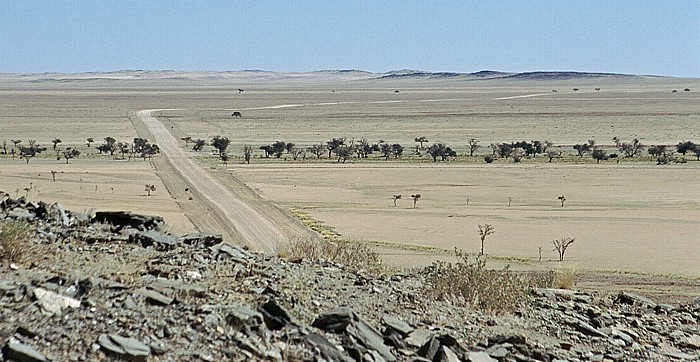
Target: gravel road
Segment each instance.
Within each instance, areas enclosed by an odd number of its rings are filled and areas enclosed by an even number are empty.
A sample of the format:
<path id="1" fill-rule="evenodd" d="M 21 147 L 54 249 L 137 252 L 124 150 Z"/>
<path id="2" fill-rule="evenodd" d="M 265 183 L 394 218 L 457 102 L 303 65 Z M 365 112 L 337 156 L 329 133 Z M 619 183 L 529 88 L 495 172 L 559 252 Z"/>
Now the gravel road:
<path id="1" fill-rule="evenodd" d="M 152 112 L 161 110 L 143 110 L 136 113 L 138 117 L 145 125 L 153 136 L 154 141 L 160 148 L 162 155 L 168 158 L 174 169 L 201 195 L 212 205 L 218 208 L 235 229 L 248 243 L 253 250 L 268 253 L 274 252 L 276 244 L 283 241 L 285 237 L 274 221 L 270 219 L 253 205 L 243 201 L 200 166 L 191 160 L 180 147 L 177 140 L 162 123 L 152 116 Z"/>

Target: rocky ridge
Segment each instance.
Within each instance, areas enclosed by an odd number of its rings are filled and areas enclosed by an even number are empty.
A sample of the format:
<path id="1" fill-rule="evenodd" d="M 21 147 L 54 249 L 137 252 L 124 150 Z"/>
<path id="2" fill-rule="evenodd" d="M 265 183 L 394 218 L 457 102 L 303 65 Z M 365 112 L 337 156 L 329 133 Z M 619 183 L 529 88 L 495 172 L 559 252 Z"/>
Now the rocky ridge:
<path id="1" fill-rule="evenodd" d="M 5 193 L 0 200 L 0 219 L 28 221 L 34 236 L 26 242 L 33 255 L 24 263 L 0 262 L 0 358 L 13 361 L 192 361 L 297 360 L 320 361 L 577 361 L 700 360 L 700 299 L 686 306 L 663 305 L 641 296 L 623 292 L 607 296 L 571 290 L 535 289 L 514 314 L 490 315 L 449 300 L 439 300 L 430 294 L 426 270 L 374 275 L 321 260 L 287 259 L 252 253 L 224 242 L 217 234 L 199 233 L 180 236 L 167 233 L 161 218 L 122 212 L 104 212 L 88 215 L 67 211 L 60 205 L 11 198 Z"/>

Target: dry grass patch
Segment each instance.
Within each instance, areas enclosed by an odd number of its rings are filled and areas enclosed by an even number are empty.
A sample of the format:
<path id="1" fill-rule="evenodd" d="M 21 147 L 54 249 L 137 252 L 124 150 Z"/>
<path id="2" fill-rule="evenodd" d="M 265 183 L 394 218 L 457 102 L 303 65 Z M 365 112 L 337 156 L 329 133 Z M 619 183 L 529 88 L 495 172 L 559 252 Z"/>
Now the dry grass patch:
<path id="1" fill-rule="evenodd" d="M 456 252 L 459 261 L 453 264 L 439 261 L 432 265 L 428 278 L 431 293 L 440 299 L 449 299 L 456 303 L 468 306 L 492 313 L 509 312 L 514 310 L 526 299 L 530 283 L 528 278 L 511 271 L 508 266 L 501 270 L 486 269 L 486 256 L 471 256 L 460 251 Z"/>
<path id="2" fill-rule="evenodd" d="M 32 249 L 32 245 L 30 241 L 30 231 L 29 226 L 26 222 L 20 221 L 2 221 L 0 224 L 0 260 L 5 260 L 11 262 L 21 263 L 27 261 L 30 257 Z"/>

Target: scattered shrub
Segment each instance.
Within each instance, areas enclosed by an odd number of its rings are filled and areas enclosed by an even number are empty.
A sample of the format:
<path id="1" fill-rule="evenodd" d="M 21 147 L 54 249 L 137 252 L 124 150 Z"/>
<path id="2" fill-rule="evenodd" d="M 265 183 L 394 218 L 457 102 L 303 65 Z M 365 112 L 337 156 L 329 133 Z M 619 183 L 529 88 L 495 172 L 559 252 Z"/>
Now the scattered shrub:
<path id="1" fill-rule="evenodd" d="M 484 160 L 485 162 L 490 164 L 490 163 L 494 162 L 495 159 L 493 155 L 486 155 L 484 158 Z"/>
<path id="2" fill-rule="evenodd" d="M 29 225 L 25 222 L 19 221 L 4 221 L 0 223 L 0 260 L 5 260 L 11 262 L 23 262 L 29 257 L 30 245 L 29 237 L 30 235 Z"/>
<path id="3" fill-rule="evenodd" d="M 486 258 L 482 256 L 471 256 L 460 251 L 455 251 L 459 260 L 455 263 L 435 262 L 430 269 L 428 280 L 431 293 L 439 299 L 450 299 L 457 303 L 463 304 L 492 313 L 507 312 L 515 310 L 526 299 L 529 283 L 527 278 L 510 271 L 509 266 L 501 270 L 486 269 Z"/>

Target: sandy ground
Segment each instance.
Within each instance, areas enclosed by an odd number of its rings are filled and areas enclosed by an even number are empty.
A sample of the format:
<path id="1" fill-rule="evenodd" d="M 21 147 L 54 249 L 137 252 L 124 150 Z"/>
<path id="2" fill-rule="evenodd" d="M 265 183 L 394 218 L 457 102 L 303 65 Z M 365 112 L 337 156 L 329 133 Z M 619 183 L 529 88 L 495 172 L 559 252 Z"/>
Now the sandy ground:
<path id="1" fill-rule="evenodd" d="M 46 147 L 55 136 L 64 140 L 60 147 L 78 147 L 84 154 L 67 165 L 48 157 L 25 162 L 0 156 L 0 188 L 11 193 L 33 184 L 29 198 L 63 202 L 70 209 L 126 209 L 165 216 L 174 231 L 190 231 L 206 225 L 207 205 L 192 203 L 180 189 L 185 185 L 151 162 L 113 160 L 85 147 L 85 139 L 111 136 L 126 141 L 143 134 L 127 115 L 141 109 L 179 108 L 154 114 L 177 137 L 205 138 L 220 135 L 231 137 L 232 164 L 226 169 L 206 151 L 195 156 L 226 188 L 240 188 L 243 197 L 272 209 L 296 207 L 350 239 L 433 246 L 449 250 L 458 247 L 471 252 L 478 250 L 476 224 L 491 223 L 497 230 L 486 242 L 487 254 L 524 262 L 521 268 L 555 268 L 551 240 L 562 237 L 578 238 L 566 254 L 567 263 L 576 269 L 679 275 L 697 279 L 700 260 L 700 246 L 694 239 L 700 230 L 700 204 L 697 180 L 700 162 L 658 167 L 652 163 L 588 164 L 561 163 L 483 164 L 476 159 L 440 164 L 415 160 L 399 162 L 355 162 L 344 165 L 262 159 L 259 150 L 250 166 L 235 164 L 245 143 L 256 147 L 279 140 L 306 146 L 338 137 L 398 142 L 411 149 L 414 137 L 425 136 L 432 142 L 443 141 L 464 154 L 468 138 L 476 138 L 485 146 L 492 142 L 549 139 L 566 152 L 572 144 L 594 139 L 610 149 L 614 135 L 625 140 L 640 138 L 644 144 L 674 144 L 685 139 L 700 142 L 700 99 L 697 92 L 670 93 L 670 89 L 700 88 L 700 80 L 641 78 L 636 80 L 539 82 L 481 83 L 438 81 L 365 81 L 330 84 L 203 82 L 181 81 L 85 81 L 0 83 L 0 132 L 4 139 L 34 139 Z M 390 262 L 402 264 L 425 263 L 439 257 L 433 254 L 407 255 L 401 250 L 383 249 Z M 423 195 L 415 211 L 406 198 L 415 191 Z M 158 190 L 148 198 L 142 188 L 145 183 L 156 183 Z M 394 209 L 390 197 L 400 193 L 405 196 Z M 55 183 L 49 180 L 51 168 L 62 172 Z M 555 198 L 566 194 L 567 205 L 562 209 Z M 243 118 L 231 118 L 232 110 L 242 110 Z M 536 262 L 540 245 L 543 249 L 543 262 Z M 483 146 L 477 153 L 491 152 Z"/>

